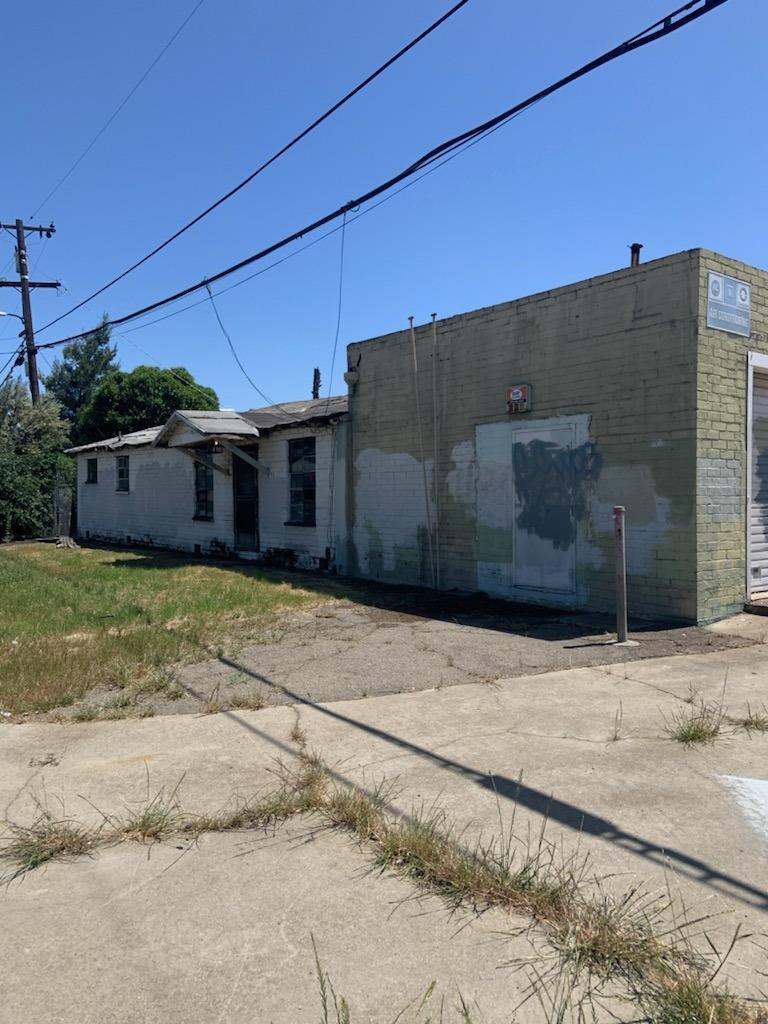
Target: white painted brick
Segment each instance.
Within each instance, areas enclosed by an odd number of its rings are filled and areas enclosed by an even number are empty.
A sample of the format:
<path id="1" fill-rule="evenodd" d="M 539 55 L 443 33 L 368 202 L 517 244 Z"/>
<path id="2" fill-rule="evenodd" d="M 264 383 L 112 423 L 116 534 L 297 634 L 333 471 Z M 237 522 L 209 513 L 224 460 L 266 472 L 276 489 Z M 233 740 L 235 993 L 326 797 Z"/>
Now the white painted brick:
<path id="1" fill-rule="evenodd" d="M 192 552 L 197 544 L 203 552 L 234 548 L 234 503 L 230 453 L 215 455 L 214 462 L 229 471 L 228 475 L 214 471 L 214 516 L 211 522 L 194 520 L 194 461 L 187 455 L 170 447 L 123 449 L 115 453 L 85 453 L 77 457 L 78 493 L 78 534 L 85 538 L 127 541 Z M 275 547 L 295 550 L 299 564 L 312 565 L 325 556 L 328 548 L 333 552 L 345 534 L 345 448 L 343 427 L 337 431 L 328 427 L 279 430 L 262 437 L 259 442 L 259 526 L 261 553 Z M 315 527 L 286 526 L 289 510 L 288 440 L 313 435 L 316 439 L 316 523 Z M 129 492 L 116 491 L 116 456 L 129 456 Z M 87 484 L 87 459 L 96 457 L 98 464 L 98 483 Z"/>

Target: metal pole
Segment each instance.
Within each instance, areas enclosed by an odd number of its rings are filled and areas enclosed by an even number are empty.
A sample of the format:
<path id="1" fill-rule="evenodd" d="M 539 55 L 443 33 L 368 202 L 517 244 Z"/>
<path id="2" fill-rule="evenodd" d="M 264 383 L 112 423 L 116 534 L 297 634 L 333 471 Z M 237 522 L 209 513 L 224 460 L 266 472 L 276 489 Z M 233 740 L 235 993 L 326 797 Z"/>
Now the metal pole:
<path id="1" fill-rule="evenodd" d="M 432 385 L 433 417 L 433 465 L 434 487 L 434 547 L 436 588 L 440 590 L 440 515 L 439 492 L 439 429 L 438 406 L 437 369 L 437 340 L 436 313 L 432 313 Z"/>
<path id="2" fill-rule="evenodd" d="M 427 532 L 429 556 L 433 589 L 437 589 L 437 584 L 433 546 L 433 535 L 430 511 L 423 431 L 418 376 L 418 364 L 414 325 L 414 316 L 409 316 L 409 325 L 413 364 L 413 373 L 416 416 L 417 420 L 424 494 L 425 510 L 425 523 Z"/>
<path id="3" fill-rule="evenodd" d="M 613 510 L 615 543 L 616 597 L 616 621 L 617 643 L 627 643 L 627 611 L 626 588 L 625 508 L 621 506 L 615 506 Z"/>
<path id="4" fill-rule="evenodd" d="M 27 369 L 31 396 L 33 404 L 37 404 L 40 396 L 37 364 L 33 329 L 30 297 L 29 276 L 24 225 L 22 219 L 16 219 L 17 248 L 19 264 L 20 285 L 27 359 Z"/>

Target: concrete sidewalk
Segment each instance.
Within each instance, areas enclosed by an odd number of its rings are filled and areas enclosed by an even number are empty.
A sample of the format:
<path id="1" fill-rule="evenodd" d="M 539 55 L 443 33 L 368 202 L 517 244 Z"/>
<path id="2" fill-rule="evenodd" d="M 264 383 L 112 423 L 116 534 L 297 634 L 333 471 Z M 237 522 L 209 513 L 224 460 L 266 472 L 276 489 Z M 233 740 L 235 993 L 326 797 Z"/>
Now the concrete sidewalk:
<path id="1" fill-rule="evenodd" d="M 500 820 L 519 837 L 537 836 L 545 823 L 548 840 L 591 855 L 591 871 L 622 890 L 641 880 L 655 891 L 670 885 L 694 912 L 721 915 L 706 927 L 719 946 L 725 946 L 737 923 L 752 933 L 768 931 L 768 735 L 730 729 L 713 745 L 687 749 L 665 735 L 664 719 L 683 707 L 692 687 L 706 699 L 721 699 L 734 716 L 768 701 L 768 648 L 757 647 L 569 670 L 502 681 L 326 704 L 307 704 L 201 717 L 186 716 L 66 725 L 32 724 L 0 729 L 0 802 L 7 820 L 29 821 L 36 801 L 46 802 L 54 813 L 95 821 L 99 811 L 114 814 L 179 785 L 178 802 L 189 812 L 216 810 L 273 782 L 274 759 L 296 756 L 290 732 L 298 719 L 310 745 L 341 778 L 369 788 L 382 779 L 396 780 L 398 810 L 437 801 L 468 834 L 500 832 Z M 74 865 L 56 865 L 5 891 L 3 915 L 11 929 L 21 928 L 33 902 L 39 927 L 44 927 L 49 899 L 72 879 L 86 902 L 92 877 L 96 902 L 113 900 L 101 859 L 126 858 L 117 888 L 124 892 L 142 854 L 120 849 Z M 765 988 L 765 953 L 753 944 L 739 945 L 727 972 L 733 987 L 754 996 Z M 299 870 L 315 872 L 319 890 L 331 883 L 333 865 L 347 860 L 334 848 L 329 860 L 325 855 Z M 203 871 L 207 846 L 238 843 L 238 837 L 211 837 L 182 859 L 199 858 Z M 491 985 L 488 1020 L 507 1020 Z M 483 983 L 469 971 L 463 975 L 482 1006 Z M 153 1016 L 94 1016 L 82 1020 L 155 1020 Z M 506 955 L 478 946 L 479 956 L 500 964 Z M 335 928 L 316 915 L 318 943 Z M 178 869 L 169 866 L 160 885 L 175 886 Z M 261 878 L 272 889 L 273 865 L 266 859 Z M 196 899 L 215 902 L 215 890 L 200 888 Z M 433 905 L 436 934 L 446 914 Z M 237 860 L 227 871 L 233 886 L 238 884 Z M 414 936 L 413 956 L 419 957 L 425 940 Z M 151 856 L 164 866 L 169 853 L 158 849 Z M 353 850 L 361 873 L 369 862 Z M 184 927 L 184 921 L 167 921 L 167 928 Z M 36 1021 L 66 1019 L 31 1014 Z M 281 850 L 280 864 L 294 855 Z"/>
<path id="2" fill-rule="evenodd" d="M 288 1024 L 315 1024 L 323 1019 L 312 941 L 337 993 L 350 1001 L 353 1024 L 388 1024 L 410 1001 L 419 1001 L 434 980 L 437 988 L 428 1006 L 435 1011 L 442 997 L 446 1000 L 445 1024 L 458 1024 L 460 1017 L 452 1012 L 460 995 L 483 1011 L 473 1019 L 491 1024 L 512 1024 L 512 1008 L 524 998 L 525 976 L 501 964 L 518 955 L 531 956 L 536 952 L 527 939 L 504 934 L 524 923 L 500 914 L 448 916 L 436 896 L 413 900 L 411 887 L 396 878 L 368 870 L 359 852 L 339 834 L 314 831 L 307 822 L 290 822 L 274 833 L 206 835 L 190 850 L 160 844 L 150 849 L 128 845 L 107 849 L 92 860 L 54 864 L 0 895 L 6 949 L 0 959 L 1 1019 L 9 1024 Z M 526 1004 L 526 1020 L 544 1024 L 546 1018 L 534 1000 Z"/>

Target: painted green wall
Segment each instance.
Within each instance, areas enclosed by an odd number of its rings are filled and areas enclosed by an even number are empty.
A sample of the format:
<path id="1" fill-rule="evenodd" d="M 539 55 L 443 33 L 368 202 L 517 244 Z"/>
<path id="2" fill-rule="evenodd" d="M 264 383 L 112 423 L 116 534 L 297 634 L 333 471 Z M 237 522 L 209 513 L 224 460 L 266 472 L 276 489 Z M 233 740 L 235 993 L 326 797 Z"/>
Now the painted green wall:
<path id="1" fill-rule="evenodd" d="M 749 351 L 768 354 L 768 273 L 706 250 L 697 250 L 698 312 L 697 419 L 697 603 L 699 621 L 710 621 L 741 609 L 746 595 L 747 370 Z M 751 336 L 746 338 L 706 326 L 708 275 L 710 269 L 750 283 L 752 291 Z"/>
<path id="2" fill-rule="evenodd" d="M 533 409 L 528 418 L 584 417 L 588 426 L 586 440 L 596 461 L 582 489 L 576 537 L 577 593 L 567 597 L 509 590 L 505 596 L 609 611 L 613 606 L 612 505 L 627 506 L 629 608 L 635 616 L 689 621 L 697 619 L 696 542 L 696 346 L 699 258 L 694 250 L 511 302 L 438 321 L 436 362 L 438 431 L 437 474 L 434 469 L 432 325 L 417 327 L 418 390 L 423 424 L 423 458 L 417 427 L 412 350 L 407 330 L 349 346 L 351 431 L 348 492 L 351 540 L 347 570 L 364 576 L 429 585 L 431 581 L 426 510 L 438 502 L 441 587 L 477 591 L 479 566 L 492 553 L 510 559 L 508 532 L 477 512 L 476 428 L 481 424 L 509 423 L 504 389 L 515 382 L 532 384 Z M 422 467 L 426 468 L 427 496 L 425 501 Z"/>

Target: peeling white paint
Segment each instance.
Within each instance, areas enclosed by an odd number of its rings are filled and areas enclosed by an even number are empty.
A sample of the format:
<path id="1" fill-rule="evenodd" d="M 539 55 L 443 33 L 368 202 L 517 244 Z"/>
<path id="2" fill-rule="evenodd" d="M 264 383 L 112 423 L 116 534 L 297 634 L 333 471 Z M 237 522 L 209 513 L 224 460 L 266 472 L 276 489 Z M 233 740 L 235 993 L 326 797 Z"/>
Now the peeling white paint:
<path id="1" fill-rule="evenodd" d="M 672 508 L 671 499 L 657 496 L 653 474 L 649 466 L 639 464 L 627 466 L 608 466 L 603 468 L 592 505 L 592 524 L 595 534 L 613 534 L 613 508 L 617 505 L 622 505 L 627 509 L 626 522 L 626 543 L 627 569 L 629 573 L 643 576 L 652 575 L 655 550 L 664 540 L 669 527 Z M 596 561 L 595 549 L 591 547 L 589 553 Z M 603 563 L 601 557 L 596 567 Z"/>
<path id="2" fill-rule="evenodd" d="M 740 809 L 751 825 L 761 836 L 764 841 L 768 843 L 768 779 L 760 779 L 723 775 L 719 777 L 732 792 Z"/>
<path id="3" fill-rule="evenodd" d="M 512 530 L 513 484 L 512 459 L 512 434 L 511 425 L 507 423 L 495 423 L 480 426 L 476 428 L 477 450 L 477 479 L 476 512 L 478 524 L 494 529 Z"/>
<path id="4" fill-rule="evenodd" d="M 508 422 L 483 425 L 476 428 L 477 461 L 476 512 L 478 548 L 478 559 L 476 565 L 478 589 L 492 595 L 509 596 L 512 586 L 513 483 L 512 458 L 512 427 Z M 490 559 L 484 556 L 486 547 L 484 537 L 486 531 L 492 531 L 507 538 L 505 558 Z"/>
<path id="5" fill-rule="evenodd" d="M 408 581 L 409 576 L 415 580 L 418 574 L 408 573 L 403 565 L 398 566 L 398 559 L 402 559 L 405 552 L 410 552 L 414 566 L 418 567 L 419 529 L 433 521 L 434 510 L 433 489 L 433 459 L 426 460 L 429 507 L 426 512 L 421 462 L 410 454 L 385 452 L 378 449 L 365 449 L 355 458 L 355 520 L 352 532 L 360 570 L 363 575 L 378 578 L 383 574 L 392 574 L 398 567 L 398 577 Z"/>
<path id="6" fill-rule="evenodd" d="M 446 473 L 446 484 L 449 493 L 456 503 L 461 506 L 468 516 L 475 518 L 475 508 L 476 482 L 477 477 L 476 470 L 475 449 L 472 441 L 463 441 L 453 447 L 451 454 L 451 460 L 454 467 Z"/>

